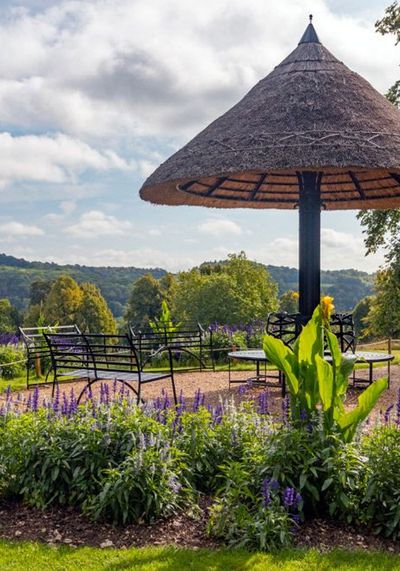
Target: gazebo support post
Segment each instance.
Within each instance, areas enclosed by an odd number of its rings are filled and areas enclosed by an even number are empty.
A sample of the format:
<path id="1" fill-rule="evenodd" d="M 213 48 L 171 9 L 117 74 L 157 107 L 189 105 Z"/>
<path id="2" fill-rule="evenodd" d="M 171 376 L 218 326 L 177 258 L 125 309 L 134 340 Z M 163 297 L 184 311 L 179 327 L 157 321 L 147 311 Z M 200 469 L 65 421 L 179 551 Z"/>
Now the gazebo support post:
<path id="1" fill-rule="evenodd" d="M 321 216 L 320 173 L 311 171 L 301 171 L 298 176 L 300 190 L 299 203 L 299 307 L 302 325 L 310 319 L 315 308 L 320 303 L 320 244 Z"/>

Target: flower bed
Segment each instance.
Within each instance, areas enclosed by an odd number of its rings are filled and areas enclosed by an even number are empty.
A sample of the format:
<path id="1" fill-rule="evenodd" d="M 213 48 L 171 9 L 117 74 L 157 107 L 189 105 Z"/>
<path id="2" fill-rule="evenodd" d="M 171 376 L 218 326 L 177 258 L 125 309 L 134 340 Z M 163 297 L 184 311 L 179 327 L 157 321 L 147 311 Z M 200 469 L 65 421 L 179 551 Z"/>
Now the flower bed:
<path id="1" fill-rule="evenodd" d="M 37 390 L 25 404 L 10 395 L 0 417 L 0 455 L 1 493 L 4 499 L 19 498 L 29 505 L 44 509 L 54 506 L 72 506 L 95 521 L 107 521 L 120 525 L 158 521 L 184 510 L 195 518 L 199 512 L 199 498 L 205 495 L 213 497 L 208 526 L 208 533 L 230 545 L 267 550 L 291 544 L 302 525 L 319 517 L 331 516 L 395 539 L 399 537 L 398 497 L 400 493 L 400 432 L 396 414 L 382 426 L 373 427 L 370 435 L 359 436 L 351 443 L 344 442 L 339 433 L 326 434 L 318 415 L 299 425 L 290 421 L 287 406 L 283 412 L 283 421 L 272 420 L 263 396 L 255 403 L 245 402 L 237 409 L 230 401 L 208 408 L 200 391 L 189 408 L 181 395 L 178 408 L 173 408 L 166 394 L 147 406 L 138 407 L 114 386 L 103 384 L 99 397 L 78 408 L 73 391 L 56 395 L 53 401 L 40 404 Z"/>

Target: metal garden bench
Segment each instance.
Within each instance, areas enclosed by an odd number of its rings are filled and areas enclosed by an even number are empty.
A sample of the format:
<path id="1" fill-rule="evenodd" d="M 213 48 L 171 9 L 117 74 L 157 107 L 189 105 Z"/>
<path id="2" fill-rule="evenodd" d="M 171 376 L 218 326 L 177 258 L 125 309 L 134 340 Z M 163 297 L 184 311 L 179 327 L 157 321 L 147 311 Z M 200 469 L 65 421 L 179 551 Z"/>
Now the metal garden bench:
<path id="1" fill-rule="evenodd" d="M 198 323 L 188 322 L 183 322 L 174 331 L 170 331 L 166 328 L 159 327 L 156 331 L 149 326 L 138 328 L 130 326 L 129 331 L 132 341 L 138 349 L 141 360 L 145 359 L 154 352 L 166 347 L 170 348 L 175 353 L 185 353 L 191 356 L 198 364 L 199 370 L 210 369 L 214 369 L 214 354 L 212 342 L 212 330 L 206 333 L 202 326 Z M 211 361 L 211 366 L 207 364 L 207 356 Z M 193 370 L 193 367 L 187 367 L 187 370 Z"/>
<path id="2" fill-rule="evenodd" d="M 56 326 L 34 327 L 19 327 L 20 336 L 25 346 L 27 354 L 26 368 L 27 372 L 27 387 L 28 389 L 37 385 L 46 383 L 52 371 L 51 360 L 51 355 L 49 347 L 44 336 L 44 332 L 53 333 L 71 334 L 72 333 L 79 334 L 80 331 L 77 325 L 54 325 Z M 47 369 L 47 371 L 44 382 L 31 382 L 31 371 L 35 369 L 37 378 Z"/>
<path id="3" fill-rule="evenodd" d="M 62 334 L 44 333 L 51 354 L 53 374 L 53 396 L 57 384 L 64 381 L 79 380 L 86 380 L 86 385 L 82 390 L 78 398 L 78 404 L 84 395 L 89 392 L 92 385 L 98 381 L 113 380 L 125 386 L 137 396 L 137 402 L 142 401 L 141 394 L 142 385 L 165 379 L 170 379 L 175 403 L 177 405 L 177 398 L 174 377 L 171 350 L 167 347 L 160 348 L 159 352 L 167 352 L 169 359 L 169 370 L 165 372 L 148 372 L 143 369 L 157 353 L 152 354 L 147 360 L 141 360 L 138 352 L 129 335 L 87 334 L 80 333 Z"/>

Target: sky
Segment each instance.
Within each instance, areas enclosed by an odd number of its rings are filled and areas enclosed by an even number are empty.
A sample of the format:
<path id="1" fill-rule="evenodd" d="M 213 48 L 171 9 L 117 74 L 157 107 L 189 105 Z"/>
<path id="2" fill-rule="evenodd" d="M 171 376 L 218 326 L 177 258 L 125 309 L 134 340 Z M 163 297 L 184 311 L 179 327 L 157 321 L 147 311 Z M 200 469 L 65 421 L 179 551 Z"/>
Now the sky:
<path id="1" fill-rule="evenodd" d="M 258 81 L 295 48 L 307 24 L 310 12 L 320 40 L 331 52 L 383 93 L 398 79 L 400 52 L 393 38 L 375 33 L 374 22 L 383 15 L 387 2 L 373 0 L 191 0 L 0 0 L 0 252 L 35 260 L 92 265 L 162 267 L 175 272 L 205 261 L 224 258 L 229 253 L 244 250 L 251 259 L 274 265 L 298 266 L 297 239 L 298 225 L 297 212 L 269 210 L 222 210 L 183 206 L 155 206 L 140 200 L 138 192 L 144 180 L 159 164 L 240 99 Z M 382 253 L 365 257 L 362 232 L 354 211 L 322 213 L 322 268 L 329 269 L 355 268 L 372 272 L 384 261 Z"/>

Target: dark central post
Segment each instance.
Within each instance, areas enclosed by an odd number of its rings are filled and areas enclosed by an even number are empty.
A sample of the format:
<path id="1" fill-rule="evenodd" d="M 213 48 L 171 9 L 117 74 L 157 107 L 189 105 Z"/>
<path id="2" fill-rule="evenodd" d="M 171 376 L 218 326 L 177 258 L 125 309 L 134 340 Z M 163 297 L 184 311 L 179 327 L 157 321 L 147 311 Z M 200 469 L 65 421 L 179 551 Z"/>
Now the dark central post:
<path id="1" fill-rule="evenodd" d="M 320 303 L 320 256 L 321 208 L 320 177 L 318 172 L 302 171 L 298 175 L 300 190 L 299 211 L 299 309 L 303 323 L 309 320 L 315 308 Z"/>

